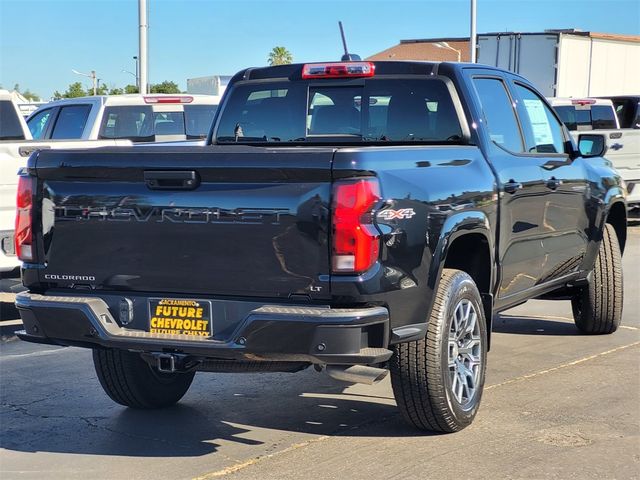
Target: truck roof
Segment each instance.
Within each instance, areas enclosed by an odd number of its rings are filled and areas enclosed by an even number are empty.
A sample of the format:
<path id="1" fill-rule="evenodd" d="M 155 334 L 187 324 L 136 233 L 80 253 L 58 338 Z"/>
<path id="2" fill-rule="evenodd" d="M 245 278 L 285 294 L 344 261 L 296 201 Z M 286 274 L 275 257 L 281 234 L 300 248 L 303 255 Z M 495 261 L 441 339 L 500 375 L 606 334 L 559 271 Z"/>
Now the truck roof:
<path id="1" fill-rule="evenodd" d="M 125 94 L 123 95 L 103 95 L 79 97 L 56 100 L 46 105 L 51 106 L 84 103 L 97 103 L 108 106 L 141 105 L 159 103 L 179 103 L 195 105 L 218 105 L 221 97 L 212 95 L 188 94 Z"/>
<path id="2" fill-rule="evenodd" d="M 375 65 L 375 75 L 433 75 L 438 74 L 439 70 L 445 67 L 449 70 L 460 70 L 468 68 L 476 68 L 489 70 L 493 70 L 525 79 L 519 75 L 512 72 L 506 72 L 501 69 L 487 65 L 474 63 L 458 62 L 403 61 L 363 61 L 351 63 L 371 63 Z M 252 80 L 276 78 L 288 78 L 292 80 L 296 80 L 301 79 L 301 75 L 304 65 L 310 64 L 349 63 L 349 62 L 326 61 L 328 62 L 312 62 L 291 64 L 265 67 L 257 67 L 247 68 L 234 75 L 229 84 L 242 80 Z"/>
<path id="3" fill-rule="evenodd" d="M 8 90 L 2 89 L 0 89 L 0 100 L 4 101 L 12 99 L 11 94 Z"/>

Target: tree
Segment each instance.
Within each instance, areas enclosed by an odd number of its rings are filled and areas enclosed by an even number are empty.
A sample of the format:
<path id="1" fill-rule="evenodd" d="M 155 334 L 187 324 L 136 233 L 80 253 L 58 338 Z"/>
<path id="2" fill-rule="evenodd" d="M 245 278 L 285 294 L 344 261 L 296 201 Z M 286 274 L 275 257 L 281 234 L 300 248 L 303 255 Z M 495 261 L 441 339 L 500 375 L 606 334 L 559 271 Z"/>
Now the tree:
<path id="1" fill-rule="evenodd" d="M 124 92 L 125 91 L 121 88 L 113 87 L 109 90 L 108 94 L 111 95 L 122 95 Z"/>
<path id="2" fill-rule="evenodd" d="M 82 97 L 87 95 L 80 82 L 76 82 L 71 84 L 70 84 L 66 91 L 62 95 L 63 98 L 71 98 Z"/>
<path id="3" fill-rule="evenodd" d="M 32 101 L 38 101 L 40 100 L 40 96 L 37 94 L 32 92 L 28 89 L 23 92 L 21 92 L 22 96 L 26 98 L 27 100 Z"/>
<path id="4" fill-rule="evenodd" d="M 134 94 L 139 93 L 138 86 L 129 84 L 124 87 L 124 93 L 129 94 Z"/>
<path id="5" fill-rule="evenodd" d="M 275 46 L 271 51 L 268 58 L 268 62 L 270 66 L 289 64 L 293 62 L 293 57 L 291 53 L 285 47 L 279 46 Z"/>
<path id="6" fill-rule="evenodd" d="M 150 89 L 150 93 L 157 93 L 172 94 L 181 93 L 181 92 L 178 86 L 175 82 L 166 80 L 161 83 L 151 85 Z"/>
<path id="7" fill-rule="evenodd" d="M 97 87 L 96 91 L 96 95 L 107 95 L 108 93 L 108 89 L 107 85 L 103 84 L 99 84 Z M 87 89 L 86 95 L 88 96 L 92 96 L 93 94 L 93 89 L 92 87 Z"/>

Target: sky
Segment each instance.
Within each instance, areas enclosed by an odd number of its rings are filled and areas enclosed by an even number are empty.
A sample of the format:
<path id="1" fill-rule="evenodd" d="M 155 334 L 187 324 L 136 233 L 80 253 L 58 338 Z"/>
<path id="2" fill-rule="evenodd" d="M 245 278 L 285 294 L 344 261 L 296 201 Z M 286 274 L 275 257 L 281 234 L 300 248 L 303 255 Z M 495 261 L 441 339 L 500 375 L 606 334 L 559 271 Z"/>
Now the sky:
<path id="1" fill-rule="evenodd" d="M 275 46 L 283 46 L 292 52 L 295 62 L 337 60 L 343 52 L 337 22 L 343 21 L 350 52 L 366 57 L 397 44 L 401 39 L 469 36 L 469 0 L 345 0 L 339 1 L 297 0 L 228 1 L 224 0 L 149 0 L 149 82 L 159 83 L 165 80 L 175 81 L 184 91 L 187 78 L 211 75 L 229 75 L 245 67 L 266 65 L 270 50 Z M 0 0 L 0 86 L 11 90 L 18 83 L 22 91 L 29 89 L 47 100 L 55 90 L 63 92 L 72 82 L 80 81 L 88 88 L 91 79 L 72 74 L 72 68 L 85 73 L 95 69 L 101 81 L 111 87 L 135 83 L 135 76 L 122 70 L 135 71 L 134 55 L 138 53 L 138 0 Z M 640 34 L 640 0 L 478 0 L 477 33 L 507 31 L 528 32 L 564 28 L 623 34 Z"/>

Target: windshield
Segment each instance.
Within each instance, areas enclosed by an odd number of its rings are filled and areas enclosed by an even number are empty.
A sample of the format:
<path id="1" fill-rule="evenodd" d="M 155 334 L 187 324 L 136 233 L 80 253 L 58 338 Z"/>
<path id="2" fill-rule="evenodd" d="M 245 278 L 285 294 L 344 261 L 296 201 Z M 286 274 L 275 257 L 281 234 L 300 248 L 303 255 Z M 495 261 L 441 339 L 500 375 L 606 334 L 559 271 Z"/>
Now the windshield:
<path id="1" fill-rule="evenodd" d="M 450 94 L 444 82 L 438 79 L 421 78 L 417 79 L 370 79 L 355 85 L 326 84 L 299 82 L 264 82 L 241 85 L 234 88 L 222 113 L 217 131 L 216 143 L 331 142 L 458 142 L 462 140 L 462 131 Z"/>

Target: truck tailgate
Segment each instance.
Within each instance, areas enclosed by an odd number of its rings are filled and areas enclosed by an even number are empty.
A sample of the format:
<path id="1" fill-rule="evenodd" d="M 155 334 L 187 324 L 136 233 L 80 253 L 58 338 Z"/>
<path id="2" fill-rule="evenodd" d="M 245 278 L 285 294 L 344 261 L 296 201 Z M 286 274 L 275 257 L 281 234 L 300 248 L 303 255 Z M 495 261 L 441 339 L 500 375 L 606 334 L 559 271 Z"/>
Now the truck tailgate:
<path id="1" fill-rule="evenodd" d="M 38 278 L 45 287 L 86 288 L 170 293 L 244 296 L 286 298 L 296 293 L 319 299 L 329 297 L 329 209 L 333 150 L 329 148 L 305 148 L 303 153 L 293 148 L 219 147 L 208 148 L 167 147 L 163 149 L 138 147 L 97 152 L 85 151 L 41 152 L 36 161 L 39 191 L 42 195 L 42 232 L 37 238 L 40 263 L 45 263 Z"/>

